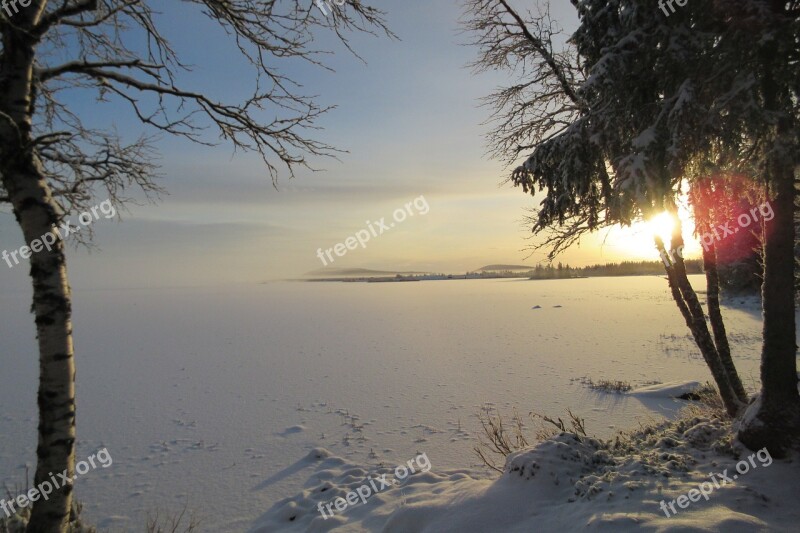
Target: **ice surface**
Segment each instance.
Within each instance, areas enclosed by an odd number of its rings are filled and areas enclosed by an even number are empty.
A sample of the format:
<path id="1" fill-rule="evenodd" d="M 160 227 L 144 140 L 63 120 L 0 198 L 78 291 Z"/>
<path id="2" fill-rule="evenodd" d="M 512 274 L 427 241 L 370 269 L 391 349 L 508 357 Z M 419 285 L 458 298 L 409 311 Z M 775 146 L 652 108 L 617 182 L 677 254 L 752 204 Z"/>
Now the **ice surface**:
<path id="1" fill-rule="evenodd" d="M 588 431 L 603 437 L 672 412 L 683 403 L 668 397 L 642 403 L 636 396 L 598 393 L 580 384 L 579 378 L 625 380 L 637 387 L 646 383 L 711 379 L 661 277 L 561 280 L 479 280 L 373 284 L 285 283 L 219 288 L 75 291 L 74 318 L 78 389 L 78 459 L 106 446 L 115 461 L 111 468 L 95 470 L 80 478 L 75 489 L 90 521 L 114 531 L 140 531 L 148 510 L 180 511 L 185 504 L 203 520 L 203 531 L 246 531 L 272 504 L 302 491 L 315 465 L 300 460 L 319 447 L 362 467 L 397 464 L 425 451 L 436 472 L 475 470 L 480 465 L 472 450 L 479 425 L 475 416 L 486 403 L 507 414 L 514 408 L 560 416 L 569 408 L 585 418 Z M 25 468 L 35 460 L 37 359 L 28 294 L 0 293 L 0 352 L 5 362 L 0 377 L 0 475 L 7 485 L 24 484 Z M 724 308 L 736 362 L 747 386 L 754 386 L 758 376 L 760 315 L 756 301 L 744 299 L 737 309 Z"/>

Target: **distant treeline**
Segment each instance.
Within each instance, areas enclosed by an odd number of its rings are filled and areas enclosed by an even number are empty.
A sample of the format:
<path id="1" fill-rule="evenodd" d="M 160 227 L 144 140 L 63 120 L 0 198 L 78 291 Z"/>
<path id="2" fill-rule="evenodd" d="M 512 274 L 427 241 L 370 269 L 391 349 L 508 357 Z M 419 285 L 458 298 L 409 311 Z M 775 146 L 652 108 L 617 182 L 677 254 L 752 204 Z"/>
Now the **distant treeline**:
<path id="1" fill-rule="evenodd" d="M 584 267 L 574 268 L 567 264 L 557 263 L 557 265 L 550 264 L 545 266 L 537 265 L 529 274 L 530 279 L 563 279 L 583 277 L 618 276 L 653 275 L 665 275 L 664 264 L 660 261 L 626 261 L 619 263 L 598 264 Z M 688 274 L 703 274 L 702 261 L 698 259 L 687 259 L 685 262 Z"/>

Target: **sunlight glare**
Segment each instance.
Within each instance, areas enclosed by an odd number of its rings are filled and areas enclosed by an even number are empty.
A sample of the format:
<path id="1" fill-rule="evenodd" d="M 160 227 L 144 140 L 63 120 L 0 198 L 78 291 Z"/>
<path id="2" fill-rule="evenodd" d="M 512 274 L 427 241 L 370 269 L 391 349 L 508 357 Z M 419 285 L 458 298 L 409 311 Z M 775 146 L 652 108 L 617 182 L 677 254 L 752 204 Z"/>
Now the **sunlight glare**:
<path id="1" fill-rule="evenodd" d="M 659 236 L 667 245 L 670 241 L 674 226 L 674 222 L 669 213 L 664 212 L 648 220 L 646 223 L 652 236 Z"/>
<path id="2" fill-rule="evenodd" d="M 654 236 L 659 235 L 667 246 L 670 244 L 674 222 L 668 213 L 664 212 L 644 221 L 635 222 L 629 227 L 614 226 L 600 238 L 598 244 L 605 250 L 611 253 L 610 260 L 658 260 L 660 256 L 656 250 Z M 689 211 L 684 205 L 679 205 L 678 214 L 682 224 L 683 234 L 685 241 L 684 258 L 698 257 L 700 252 L 699 244 L 693 236 L 694 224 Z"/>

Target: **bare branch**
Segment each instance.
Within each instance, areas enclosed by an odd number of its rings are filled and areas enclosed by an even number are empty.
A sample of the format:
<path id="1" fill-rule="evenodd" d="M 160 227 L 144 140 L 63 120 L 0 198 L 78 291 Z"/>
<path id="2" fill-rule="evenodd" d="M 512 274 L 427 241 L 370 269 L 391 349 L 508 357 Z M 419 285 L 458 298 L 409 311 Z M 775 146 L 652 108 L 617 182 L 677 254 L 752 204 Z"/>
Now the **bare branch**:
<path id="1" fill-rule="evenodd" d="M 39 38 L 56 25 L 57 25 L 69 17 L 77 16 L 89 11 L 97 10 L 98 6 L 98 0 L 81 0 L 71 3 L 67 0 L 65 0 L 60 7 L 44 15 L 36 25 L 31 33 Z"/>
<path id="2" fill-rule="evenodd" d="M 576 50 L 569 42 L 563 50 L 557 51 L 553 41 L 562 31 L 546 9 L 525 19 L 503 0 L 468 0 L 464 22 L 465 30 L 473 36 L 472 44 L 479 48 L 479 57 L 472 65 L 477 72 L 500 69 L 508 70 L 519 78 L 519 82 L 499 89 L 483 99 L 483 105 L 491 109 L 490 123 L 493 127 L 487 137 L 490 154 L 510 165 L 516 164 L 522 152 L 550 139 L 562 132 L 579 117 L 584 105 L 576 90 L 585 77 L 578 63 Z"/>
<path id="3" fill-rule="evenodd" d="M 158 23 L 157 0 L 60 0 L 48 2 L 28 28 L 0 26 L 0 33 L 13 32 L 36 50 L 33 85 L 29 88 L 32 111 L 30 137 L 0 104 L 0 131 L 4 138 L 19 138 L 20 150 L 32 150 L 45 169 L 53 192 L 65 214 L 85 207 L 93 195 L 103 190 L 115 201 L 128 201 L 123 192 L 130 186 L 143 190 L 149 199 L 163 192 L 155 183 L 157 172 L 153 138 L 145 134 L 137 139 L 124 139 L 118 132 L 86 127 L 81 117 L 62 101 L 62 95 L 79 90 L 94 96 L 99 103 L 124 103 L 144 126 L 158 133 L 177 135 L 206 146 L 227 140 L 236 150 L 258 152 L 274 184 L 283 173 L 291 177 L 298 168 L 313 168 L 311 158 L 337 156 L 341 151 L 314 138 L 318 118 L 334 107 L 321 105 L 281 68 L 288 61 L 303 61 L 327 69 L 322 59 L 331 51 L 314 49 L 315 32 L 332 30 L 346 49 L 354 53 L 347 38 L 353 31 L 395 37 L 384 23 L 384 13 L 357 0 L 334 6 L 328 17 L 310 0 L 263 1 L 241 0 L 183 0 L 184 9 L 199 9 L 227 33 L 254 70 L 254 89 L 250 96 L 241 101 L 228 102 L 213 98 L 202 89 L 177 82 L 192 67 L 185 65 Z M 16 40 L 3 40 L 3 47 Z"/>
<path id="4" fill-rule="evenodd" d="M 586 105 L 574 90 L 571 82 L 568 78 L 565 70 L 557 61 L 555 56 L 552 52 L 552 42 L 546 42 L 542 39 L 533 35 L 520 15 L 510 6 L 506 0 L 499 0 L 506 11 L 516 22 L 523 35 L 544 60 L 550 69 L 551 73 L 558 81 L 564 94 L 568 96 L 576 106 L 582 109 L 586 109 Z"/>

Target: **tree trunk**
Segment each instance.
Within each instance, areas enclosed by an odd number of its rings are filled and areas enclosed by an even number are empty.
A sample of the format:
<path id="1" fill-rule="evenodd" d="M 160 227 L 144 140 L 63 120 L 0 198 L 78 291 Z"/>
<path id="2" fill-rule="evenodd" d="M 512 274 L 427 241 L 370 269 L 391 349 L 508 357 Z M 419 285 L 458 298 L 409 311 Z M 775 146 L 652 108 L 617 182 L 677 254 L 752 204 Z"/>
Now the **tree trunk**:
<path id="1" fill-rule="evenodd" d="M 727 412 L 731 417 L 735 417 L 744 406 L 738 399 L 730 383 L 726 370 L 721 361 L 705 320 L 705 315 L 694 290 L 689 282 L 684 263 L 681 257 L 683 244 L 680 225 L 676 220 L 676 233 L 673 237 L 671 254 L 668 254 L 660 238 L 656 238 L 656 245 L 663 259 L 672 295 L 711 373 Z"/>
<path id="2" fill-rule="evenodd" d="M 71 296 L 67 276 L 63 242 L 58 238 L 51 251 L 44 249 L 31 255 L 30 273 L 33 284 L 33 303 L 39 351 L 40 379 L 37 399 L 39 411 L 37 465 L 34 481 L 35 487 L 65 471 L 70 479 L 74 477 L 75 413 L 74 360 L 71 318 Z M 30 243 L 51 232 L 55 217 L 54 204 L 43 176 L 37 176 L 35 163 L 31 173 L 15 174 L 4 180 L 14 207 L 14 212 L 22 228 L 26 243 Z M 27 531 L 31 533 L 66 532 L 71 507 L 72 485 L 67 484 L 53 491 L 48 500 L 40 499 L 34 503 Z"/>
<path id="3" fill-rule="evenodd" d="M 761 366 L 762 391 L 760 397 L 749 408 L 738 432 L 739 440 L 750 449 L 767 448 L 773 456 L 780 457 L 800 441 L 800 396 L 798 388 L 794 287 L 794 213 L 796 157 L 792 148 L 798 125 L 785 110 L 791 108 L 792 97 L 780 88 L 774 77 L 778 55 L 774 49 L 774 42 L 769 42 L 762 51 L 766 71 L 762 83 L 765 109 L 780 114 L 768 155 L 766 182 L 773 197 L 770 201 L 774 214 L 772 220 L 765 222 L 764 278 L 762 288 L 763 328 L 763 344 Z M 782 13 L 783 6 L 775 1 L 772 6 L 775 13 Z"/>
<path id="4" fill-rule="evenodd" d="M 739 430 L 738 439 L 750 449 L 768 448 L 771 453 L 777 457 L 784 455 L 789 447 L 800 438 L 800 396 L 798 392 L 796 329 L 795 323 L 794 274 L 794 170 L 790 164 L 781 168 L 773 167 L 776 195 L 770 202 L 776 216 L 767 224 L 764 258 L 764 279 L 762 288 L 763 322 L 763 344 L 761 366 L 762 391 L 759 400 L 751 405 Z"/>
<path id="5" fill-rule="evenodd" d="M 39 421 L 36 471 L 34 481 L 36 487 L 63 472 L 71 479 L 74 475 L 75 413 L 74 365 L 72 338 L 70 289 L 68 285 L 63 242 L 58 237 L 49 248 L 42 248 L 30 256 L 30 271 L 33 287 L 33 304 L 39 352 L 40 376 L 38 395 Z M 32 8 L 18 14 L 15 19 L 16 27 L 3 35 L 3 52 L 0 67 L 0 176 L 28 246 L 51 232 L 58 221 L 57 207 L 40 163 L 32 147 L 32 117 L 34 109 L 34 94 L 33 76 L 35 44 L 24 28 L 31 22 L 25 19 L 31 12 Z M 46 500 L 40 498 L 34 503 L 27 531 L 33 533 L 66 532 L 72 500 L 72 484 L 67 484 L 54 490 Z"/>
<path id="6" fill-rule="evenodd" d="M 707 301 L 709 313 L 709 318 L 712 328 L 715 343 L 720 360 L 725 370 L 733 391 L 740 402 L 745 405 L 749 399 L 731 356 L 731 353 L 723 318 L 721 313 L 719 295 L 719 277 L 717 263 L 716 247 L 712 244 L 703 248 L 703 258 L 707 284 Z"/>
<path id="7" fill-rule="evenodd" d="M 772 226 L 768 231 L 765 254 L 765 277 L 762 291 L 764 318 L 764 342 L 761 368 L 764 402 L 775 405 L 794 404 L 799 402 L 796 357 L 795 307 L 792 291 L 794 276 L 794 226 L 793 222 L 794 194 L 793 170 L 791 165 L 777 171 L 781 173 L 778 194 L 772 203 L 776 218 L 769 222 Z"/>

